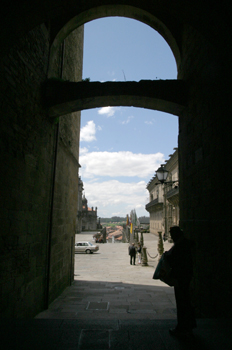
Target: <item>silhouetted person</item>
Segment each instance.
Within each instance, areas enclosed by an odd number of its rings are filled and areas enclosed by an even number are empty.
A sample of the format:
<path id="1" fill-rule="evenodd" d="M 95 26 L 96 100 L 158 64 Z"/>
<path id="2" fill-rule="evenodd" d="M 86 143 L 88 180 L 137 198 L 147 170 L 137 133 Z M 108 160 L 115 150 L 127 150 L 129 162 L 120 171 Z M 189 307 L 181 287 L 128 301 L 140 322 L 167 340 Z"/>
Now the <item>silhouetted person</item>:
<path id="1" fill-rule="evenodd" d="M 135 265 L 136 253 L 136 249 L 134 245 L 134 243 L 132 243 L 129 247 L 130 262 L 131 266 L 133 261 L 133 265 Z"/>
<path id="2" fill-rule="evenodd" d="M 177 324 L 176 328 L 169 330 L 171 335 L 178 336 L 187 336 L 192 335 L 192 329 L 196 327 L 196 322 L 193 308 L 191 304 L 189 287 L 193 274 L 193 270 L 191 248 L 192 244 L 189 240 L 184 237 L 183 232 L 178 226 L 174 226 L 170 228 L 170 234 L 172 239 L 174 243 L 173 247 L 168 251 L 164 253 L 166 256 L 169 263 L 172 268 L 172 273 L 177 282 L 174 288 L 176 302 L 177 312 Z"/>

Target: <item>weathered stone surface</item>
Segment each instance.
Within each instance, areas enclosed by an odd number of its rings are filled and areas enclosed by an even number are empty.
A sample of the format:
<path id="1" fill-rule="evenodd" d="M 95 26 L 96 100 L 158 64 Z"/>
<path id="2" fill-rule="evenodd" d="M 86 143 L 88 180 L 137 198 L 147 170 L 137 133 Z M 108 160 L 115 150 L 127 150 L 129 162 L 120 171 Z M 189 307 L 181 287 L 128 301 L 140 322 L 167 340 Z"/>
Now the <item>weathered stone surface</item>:
<path id="1" fill-rule="evenodd" d="M 17 46 L 11 49 L 7 55 L 1 58 L 1 80 L 0 97 L 3 108 L 1 118 L 1 153 L 4 157 L 1 162 L 1 193 L 5 193 L 4 198 L 1 204 L 4 208 L 5 226 L 1 227 L 2 234 L 1 251 L 1 288 L 3 299 L 1 306 L 1 315 L 12 317 L 30 316 L 35 314 L 43 307 L 45 287 L 45 267 L 41 270 L 40 266 L 45 263 L 47 254 L 47 239 L 48 217 L 50 194 L 50 183 L 53 149 L 53 124 L 47 119 L 40 101 L 40 85 L 46 78 L 46 68 L 48 64 L 49 44 L 49 35 L 43 25 L 33 30 L 18 42 Z"/>
<path id="2" fill-rule="evenodd" d="M 75 224 L 77 201 L 79 141 L 80 123 L 80 113 L 68 116 L 65 122 L 61 121 L 58 153 L 56 167 L 56 181 L 58 187 L 54 197 L 54 204 L 59 208 L 59 214 L 54 214 L 52 222 L 53 231 L 50 230 L 51 197 L 55 154 L 54 149 L 57 125 L 50 121 L 42 105 L 41 92 L 41 84 L 46 80 L 49 58 L 49 32 L 45 26 L 41 25 L 22 38 L 15 47 L 10 50 L 8 54 L 1 58 L 0 72 L 1 76 L 0 96 L 2 109 L 1 122 L 1 194 L 3 199 L 1 203 L 1 259 L 0 263 L 1 275 L 1 315 L 5 317 L 29 317 L 33 316 L 45 307 L 46 303 L 48 283 L 49 231 L 52 235 L 53 250 L 56 254 L 50 256 L 51 272 L 56 271 L 49 284 L 51 300 L 70 283 L 73 277 L 73 261 L 71 253 L 72 243 L 71 239 L 75 232 Z M 66 69 L 63 61 L 63 70 L 67 76 L 71 76 L 77 80 L 81 79 L 82 65 L 82 48 L 83 28 L 73 33 L 69 44 L 69 38 L 66 39 L 68 51 L 71 52 L 70 44 L 74 49 Z M 62 227 L 62 233 L 59 237 L 60 242 L 56 244 L 56 235 L 60 234 L 58 227 Z M 60 60 L 57 60 L 57 70 L 59 71 Z M 80 45 L 73 45 L 80 40 Z M 73 56 L 80 58 L 78 62 Z M 72 73 L 72 63 L 75 68 Z"/>
<path id="3" fill-rule="evenodd" d="M 82 82 L 74 83 L 65 81 L 49 80 L 44 87 L 45 91 L 45 104 L 49 109 L 49 116 L 56 117 L 74 111 L 105 106 L 127 106 L 142 107 L 171 113 L 176 115 L 180 115 L 186 105 L 188 92 L 187 84 L 183 81 L 179 80 L 158 80 L 154 81 L 150 80 L 145 80 L 137 82 L 107 82 L 103 83 L 97 82 Z"/>
<path id="4" fill-rule="evenodd" d="M 50 282 L 49 287 L 49 302 L 59 295 L 66 286 L 72 283 L 74 276 L 74 237 L 76 229 L 77 199 L 78 200 L 79 146 L 80 124 L 80 112 L 75 112 L 59 118 L 59 130 L 57 147 L 53 209 L 52 234 Z M 81 80 L 82 76 L 83 38 L 83 27 L 76 30 L 66 38 L 61 50 L 62 54 L 62 66 L 59 72 L 61 77 L 74 81 Z"/>

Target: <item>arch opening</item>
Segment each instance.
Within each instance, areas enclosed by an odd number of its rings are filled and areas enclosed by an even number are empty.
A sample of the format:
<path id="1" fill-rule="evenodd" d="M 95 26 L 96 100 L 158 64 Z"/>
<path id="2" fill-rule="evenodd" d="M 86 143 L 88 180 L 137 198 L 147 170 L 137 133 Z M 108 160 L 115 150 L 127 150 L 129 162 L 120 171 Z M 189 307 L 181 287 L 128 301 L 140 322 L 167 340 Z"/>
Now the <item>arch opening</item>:
<path id="1" fill-rule="evenodd" d="M 83 83 L 87 86 L 91 84 L 98 91 L 105 86 L 106 98 L 99 93 L 98 102 L 102 104 L 99 109 L 94 108 L 82 110 L 81 124 L 80 161 L 81 166 L 80 171 L 87 197 L 92 206 L 98 206 L 98 214 L 102 217 L 111 217 L 109 210 L 113 214 L 129 212 L 135 204 L 138 215 L 148 215 L 144 208 L 147 201 L 146 184 L 154 174 L 157 165 L 164 162 L 177 144 L 178 126 L 178 118 L 165 112 L 159 113 L 157 105 L 150 109 L 145 107 L 154 97 L 144 97 L 145 91 L 151 92 L 155 90 L 155 85 L 166 83 L 162 80 L 135 82 L 118 82 L 118 78 L 123 77 L 123 73 L 115 63 L 129 61 L 128 54 L 133 61 L 134 53 L 133 49 L 126 51 L 124 49 L 127 42 L 139 47 L 140 42 L 134 28 L 130 29 L 133 35 L 128 35 L 123 28 L 120 19 L 100 19 L 87 24 L 91 29 L 85 28 L 85 41 L 88 35 L 92 37 L 84 46 L 84 52 L 83 77 L 90 77 L 90 83 Z M 107 79 L 107 73 L 110 68 L 115 69 L 115 74 L 109 79 L 117 82 L 91 82 L 93 80 Z M 111 83 L 115 90 L 118 84 L 123 86 L 118 89 L 119 95 L 110 96 L 109 92 Z M 146 75 L 142 67 L 145 63 L 140 55 L 138 59 L 141 64 L 134 65 Z M 141 27 L 148 27 L 141 23 L 127 19 L 121 21 L 134 22 L 142 33 Z M 136 97 L 133 85 L 143 85 Z M 138 78 L 129 73 L 124 64 L 126 78 Z M 118 47 L 115 51 L 107 44 L 110 40 Z M 118 33 L 112 37 L 110 32 L 103 29 L 113 27 L 112 32 Z M 121 29 L 126 37 L 123 45 L 120 34 Z M 176 74 L 175 61 L 171 66 L 173 70 L 171 77 Z M 99 56 L 96 52 L 101 52 L 105 57 L 105 61 Z M 165 67 L 165 61 L 160 58 L 160 65 Z M 125 211 L 125 203 L 127 203 L 130 198 L 131 202 Z M 148 71 L 150 76 L 154 68 L 155 64 Z M 181 83 L 177 80 L 172 80 L 170 84 Z M 129 95 L 129 84 L 134 95 Z M 93 47 L 92 51 L 86 50 L 86 46 Z M 164 84 L 164 88 L 166 92 L 171 90 Z M 97 31 L 97 26 L 102 26 L 102 31 Z M 93 104 L 93 98 L 85 103 Z M 174 61 L 171 51 L 169 59 Z M 103 44 L 99 46 L 98 38 Z M 154 31 L 148 29 L 151 33 L 155 35 Z M 102 48 L 106 43 L 106 51 Z M 157 51 L 161 50 L 161 47 L 157 46 Z M 160 72 L 162 78 L 167 78 Z M 168 52 L 162 47 L 165 54 Z M 137 40 L 132 40 L 134 35 Z M 123 96 L 124 90 L 127 94 Z M 131 23 L 127 23 L 129 28 Z M 147 49 L 144 44 L 143 49 Z M 147 51 L 152 56 L 151 51 Z M 109 66 L 105 65 L 109 61 Z M 136 108 L 131 107 L 133 104 Z"/>
<path id="2" fill-rule="evenodd" d="M 69 20 L 56 34 L 52 43 L 50 53 L 50 66 L 48 78 L 52 76 L 52 70 L 51 68 L 54 63 L 57 51 L 60 45 L 64 40 L 72 31 L 86 23 L 96 19 L 99 19 L 105 17 L 125 17 L 137 20 L 149 26 L 158 32 L 164 39 L 170 47 L 173 53 L 177 66 L 177 70 L 180 65 L 181 61 L 180 49 L 174 36 L 167 26 L 158 18 L 154 16 L 150 13 L 142 9 L 133 6 L 117 5 L 105 5 L 103 6 L 95 7 L 89 10 L 85 11 Z"/>

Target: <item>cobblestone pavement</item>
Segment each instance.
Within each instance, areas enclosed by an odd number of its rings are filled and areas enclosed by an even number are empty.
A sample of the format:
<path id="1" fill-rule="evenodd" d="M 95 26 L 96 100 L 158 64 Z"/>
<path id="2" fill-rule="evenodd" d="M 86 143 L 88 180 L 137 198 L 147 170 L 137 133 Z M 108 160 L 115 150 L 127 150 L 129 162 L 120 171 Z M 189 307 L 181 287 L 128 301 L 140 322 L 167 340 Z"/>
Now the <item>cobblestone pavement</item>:
<path id="1" fill-rule="evenodd" d="M 49 309 L 37 315 L 35 319 L 29 320 L 0 320 L 1 340 L 5 350 L 20 349 L 44 350 L 48 349 L 65 350 L 102 350 L 106 349 L 147 350 L 191 350 L 195 349 L 214 350 L 219 349 L 232 350 L 231 332 L 232 320 L 201 319 L 197 320 L 198 326 L 192 339 L 177 339 L 169 336 L 169 328 L 174 327 L 176 323 L 176 315 L 175 302 L 172 288 L 159 281 L 151 279 L 158 260 L 148 257 L 148 266 L 134 265 L 129 265 L 128 244 L 116 243 L 113 244 L 100 244 L 99 252 L 92 254 L 75 254 L 75 279 L 73 284 L 69 287 L 50 305 Z M 157 253 L 157 238 L 150 234 L 145 234 L 144 239 L 150 256 L 155 257 Z M 85 233 L 76 236 L 76 240 L 92 240 L 92 233 Z M 171 243 L 165 242 L 165 251 L 171 247 Z"/>

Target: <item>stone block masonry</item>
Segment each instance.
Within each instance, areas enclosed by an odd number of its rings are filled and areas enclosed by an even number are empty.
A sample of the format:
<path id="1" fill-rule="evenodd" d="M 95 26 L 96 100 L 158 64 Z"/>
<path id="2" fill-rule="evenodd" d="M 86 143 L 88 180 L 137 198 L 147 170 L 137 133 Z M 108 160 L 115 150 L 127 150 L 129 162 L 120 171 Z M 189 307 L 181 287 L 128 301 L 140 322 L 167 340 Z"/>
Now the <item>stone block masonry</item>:
<path id="1" fill-rule="evenodd" d="M 18 44 L 10 50 L 8 55 L 1 57 L 1 64 L 0 68 L 2 81 L 0 89 L 1 109 L 0 145 L 1 149 L 1 194 L 4 194 L 4 199 L 1 204 L 3 211 L 1 230 L 1 260 L 0 264 L 1 272 L 1 304 L 0 311 L 2 317 L 27 317 L 35 315 L 44 305 L 46 280 L 47 240 L 49 221 L 48 215 L 50 204 L 51 178 L 54 148 L 54 126 L 47 117 L 41 105 L 41 95 L 40 86 L 46 78 L 49 55 L 49 34 L 45 26 L 41 25 L 19 40 Z"/>
<path id="2" fill-rule="evenodd" d="M 0 265 L 0 317 L 32 317 L 45 308 L 46 304 L 69 284 L 73 277 L 73 259 L 70 253 L 72 249 L 75 226 L 77 202 L 80 114 L 68 116 L 69 121 L 61 122 L 56 167 L 56 173 L 54 201 L 54 215 L 51 223 L 51 206 L 57 125 L 50 120 L 42 103 L 42 84 L 47 78 L 49 62 L 49 56 L 50 34 L 48 28 L 43 24 L 31 31 L 19 40 L 17 44 L 9 50 L 8 54 L 1 57 L 0 68 L 1 83 L 0 90 L 1 116 L 0 123 L 1 176 L 0 187 L 1 199 L 0 204 L 1 208 L 0 215 L 1 222 L 0 249 L 1 256 Z M 83 28 L 72 35 L 71 41 L 80 40 L 80 44 L 74 45 L 79 52 L 79 61 L 74 65 L 75 52 L 70 55 L 72 59 L 67 66 L 66 75 L 71 75 L 71 70 L 76 73 L 72 75 L 76 80 L 81 79 L 82 67 L 82 52 Z M 49 251 L 49 236 L 51 232 L 51 250 Z M 62 68 L 65 72 L 65 62 Z M 56 65 L 60 65 L 60 58 Z M 55 72 L 59 69 L 54 67 Z M 48 265 L 50 260 L 50 269 Z"/>
<path id="3" fill-rule="evenodd" d="M 79 148 L 80 126 L 80 112 L 75 112 L 59 118 L 59 131 L 57 143 L 57 148 L 55 178 L 54 198 L 52 211 L 53 213 L 51 241 L 52 241 L 50 259 L 50 275 L 48 299 L 48 304 L 61 293 L 66 286 L 72 283 L 74 276 L 74 248 L 76 225 L 77 204 L 78 198 Z M 61 50 L 57 52 L 59 65 L 53 68 L 53 74 L 59 75 L 65 80 L 74 81 L 78 81 L 82 79 L 83 36 L 83 26 L 68 35 L 64 42 Z M 59 60 L 60 51 L 62 51 L 62 60 Z"/>
<path id="4" fill-rule="evenodd" d="M 232 307 L 232 286 L 230 277 L 231 255 L 231 247 L 232 241 L 230 231 L 231 206 L 223 196 L 229 191 L 230 186 L 227 181 L 222 180 L 220 169 L 228 163 L 228 153 L 231 148 L 228 143 L 227 122 L 230 118 L 230 109 L 227 104 L 229 99 L 226 81 L 221 80 L 226 76 L 226 61 L 219 62 L 217 48 L 209 43 L 196 31 L 186 26 L 183 35 L 183 53 L 186 58 L 180 67 L 179 76 L 188 82 L 189 88 L 189 104 L 179 119 L 179 151 L 180 200 L 181 226 L 189 237 L 195 242 L 194 257 L 195 270 L 194 275 L 195 304 L 202 315 L 213 316 L 230 316 L 230 311 Z M 222 307 L 223 303 L 226 307 Z"/>

